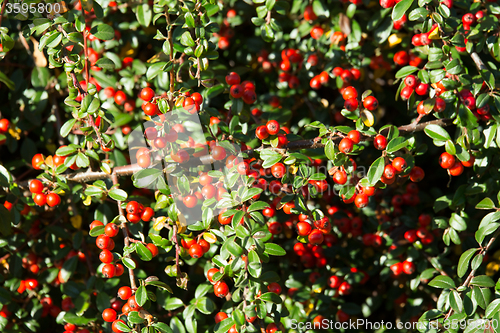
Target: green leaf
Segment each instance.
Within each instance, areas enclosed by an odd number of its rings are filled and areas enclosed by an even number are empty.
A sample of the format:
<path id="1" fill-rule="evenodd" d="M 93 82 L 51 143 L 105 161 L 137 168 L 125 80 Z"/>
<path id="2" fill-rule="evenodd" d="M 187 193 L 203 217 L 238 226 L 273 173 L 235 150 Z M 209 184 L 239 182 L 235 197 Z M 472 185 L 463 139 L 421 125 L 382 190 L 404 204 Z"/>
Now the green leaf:
<path id="1" fill-rule="evenodd" d="M 181 299 L 174 297 L 172 297 L 168 299 L 165 304 L 165 310 L 170 311 L 177 309 L 184 305 Z"/>
<path id="2" fill-rule="evenodd" d="M 141 324 L 145 322 L 145 319 L 141 318 L 138 311 L 133 311 L 129 313 L 127 317 L 128 322 L 132 324 Z"/>
<path id="3" fill-rule="evenodd" d="M 286 255 L 286 251 L 279 245 L 274 243 L 266 243 L 265 246 L 265 253 L 275 256 L 282 256 Z"/>
<path id="4" fill-rule="evenodd" d="M 463 253 L 460 258 L 458 264 L 457 268 L 457 272 L 459 277 L 463 277 L 467 271 L 469 266 L 469 263 L 472 257 L 478 250 L 477 248 L 472 248 Z"/>
<path id="5" fill-rule="evenodd" d="M 96 66 L 106 70 L 114 70 L 115 68 L 115 63 L 111 60 L 107 58 L 100 58 L 95 64 Z"/>
<path id="6" fill-rule="evenodd" d="M 203 313 L 207 315 L 213 312 L 216 308 L 215 304 L 210 298 L 206 297 L 201 297 L 196 300 L 196 309 Z"/>
<path id="7" fill-rule="evenodd" d="M 251 250 L 248 254 L 248 262 L 249 262 L 248 266 L 248 270 L 251 276 L 255 278 L 259 278 L 261 276 L 262 270 L 262 265 L 259 257 L 255 250 Z"/>
<path id="8" fill-rule="evenodd" d="M 401 19 L 406 12 L 411 6 L 413 4 L 413 0 L 402 0 L 394 6 L 392 14 L 392 20 L 395 21 Z"/>
<path id="9" fill-rule="evenodd" d="M 485 317 L 489 319 L 493 318 L 493 316 L 497 314 L 500 310 L 500 299 L 494 299 L 487 307 L 485 313 Z"/>
<path id="10" fill-rule="evenodd" d="M 125 201 L 127 198 L 128 197 L 127 192 L 121 189 L 116 188 L 110 191 L 109 191 L 108 195 L 113 199 L 117 201 Z"/>
<path id="11" fill-rule="evenodd" d="M 484 275 L 480 275 L 472 278 L 471 282 L 471 285 L 475 285 L 481 287 L 493 287 L 495 284 L 493 280 L 488 276 Z"/>
<path id="12" fill-rule="evenodd" d="M 133 260 L 130 258 L 123 258 L 122 261 L 123 263 L 127 268 L 134 269 L 136 268 L 136 264 L 135 264 L 134 260 Z"/>
<path id="13" fill-rule="evenodd" d="M 406 66 L 402 68 L 395 74 L 395 78 L 397 79 L 405 77 L 413 73 L 418 70 L 418 68 L 413 66 Z"/>
<path id="14" fill-rule="evenodd" d="M 153 64 L 149 67 L 148 68 L 146 73 L 146 77 L 148 81 L 151 80 L 157 76 L 163 71 L 167 64 L 167 62 L 158 62 Z"/>
<path id="15" fill-rule="evenodd" d="M 397 151 L 403 148 L 407 147 L 409 142 L 403 137 L 397 137 L 393 139 L 392 139 L 387 146 L 386 150 L 388 153 L 392 153 Z"/>
<path id="16" fill-rule="evenodd" d="M 385 166 L 384 156 L 383 158 L 382 156 L 373 162 L 368 171 L 367 176 L 370 186 L 374 186 L 381 178 L 383 174 Z"/>
<path id="17" fill-rule="evenodd" d="M 125 332 L 129 332 L 133 330 L 129 328 L 124 322 L 118 321 L 117 322 L 114 326 L 120 330 L 120 331 Z"/>
<path id="18" fill-rule="evenodd" d="M 239 244 L 238 244 L 233 240 L 234 241 L 229 241 L 227 244 L 227 250 L 236 257 L 240 257 L 243 253 L 243 250 Z"/>
<path id="19" fill-rule="evenodd" d="M 262 210 L 271 206 L 266 202 L 262 201 L 258 201 L 253 203 L 248 207 L 247 211 L 248 213 L 259 210 Z"/>
<path id="20" fill-rule="evenodd" d="M 282 303 L 282 299 L 275 293 L 271 292 L 269 292 L 262 294 L 260 297 L 260 299 L 265 301 L 267 302 L 271 302 L 276 304 L 280 304 Z"/>
<path id="21" fill-rule="evenodd" d="M 451 140 L 451 139 L 447 131 L 440 126 L 434 124 L 430 124 L 425 127 L 424 131 L 426 135 L 435 140 L 442 141 Z"/>
<path id="22" fill-rule="evenodd" d="M 440 288 L 454 289 L 457 287 L 456 286 L 453 280 L 448 276 L 440 275 L 441 276 L 437 276 L 432 280 L 428 283 L 428 285 L 433 287 Z"/>
<path id="23" fill-rule="evenodd" d="M 463 309 L 463 301 L 460 296 L 460 295 L 456 290 L 452 290 L 449 295 L 449 299 L 450 305 L 456 313 L 461 313 Z"/>
<path id="24" fill-rule="evenodd" d="M 60 131 L 61 136 L 64 137 L 68 136 L 77 120 L 78 119 L 71 119 L 66 122 L 65 122 L 63 126 L 61 126 Z M 74 148 L 64 147 L 72 150 L 73 153 L 75 150 Z M 66 155 L 61 155 L 57 154 L 60 156 L 64 156 Z"/>
<path id="25" fill-rule="evenodd" d="M 105 226 L 103 224 L 102 226 L 98 226 L 93 228 L 89 231 L 89 235 L 92 237 L 96 237 L 104 233 Z"/>
<path id="26" fill-rule="evenodd" d="M 146 302 L 148 298 L 147 295 L 147 291 L 145 286 L 140 286 L 135 293 L 136 301 L 138 304 L 138 305 L 142 307 Z"/>
<path id="27" fill-rule="evenodd" d="M 174 333 L 172 329 L 166 324 L 162 322 L 157 322 L 152 325 L 152 326 L 158 330 L 159 332 L 164 333 Z"/>
<path id="28" fill-rule="evenodd" d="M 492 199 L 486 197 L 478 203 L 475 207 L 477 209 L 495 209 L 495 205 Z"/>
<path id="29" fill-rule="evenodd" d="M 136 243 L 136 251 L 140 258 L 144 261 L 150 261 L 152 258 L 152 254 L 150 250 L 145 246 L 141 243 Z"/>
<path id="30" fill-rule="evenodd" d="M 64 262 L 59 277 L 61 283 L 66 283 L 74 272 L 75 271 L 78 264 L 78 256 L 74 256 Z"/>
<path id="31" fill-rule="evenodd" d="M 86 326 L 88 323 L 96 321 L 96 318 L 88 318 L 81 316 L 77 316 L 75 313 L 71 312 L 66 312 L 63 318 L 65 322 L 73 324 L 79 326 Z"/>
<path id="32" fill-rule="evenodd" d="M 467 224 L 465 220 L 459 215 L 453 212 L 449 221 L 450 226 L 454 229 L 458 231 L 463 231 L 467 229 Z"/>
<path id="33" fill-rule="evenodd" d="M 223 92 L 225 88 L 223 84 L 218 84 L 220 85 L 216 85 L 208 89 L 207 90 L 207 97 L 209 98 L 213 98 L 217 96 Z"/>
<path id="34" fill-rule="evenodd" d="M 151 9 L 147 3 L 140 5 L 137 8 L 136 16 L 138 21 L 142 26 L 147 27 L 150 25 L 152 17 L 152 13 Z"/>
<path id="35" fill-rule="evenodd" d="M 90 30 L 91 34 L 98 38 L 98 39 L 105 40 L 109 40 L 113 39 L 115 34 L 114 30 L 110 25 L 102 23 L 95 26 Z"/>
<path id="36" fill-rule="evenodd" d="M 15 90 L 15 83 L 7 77 L 4 73 L 0 71 L 0 82 L 4 83 L 10 90 Z"/>
<path id="37" fill-rule="evenodd" d="M 165 283 L 160 281 L 149 281 L 151 282 L 147 282 L 146 285 L 152 285 L 157 287 L 160 288 L 167 290 L 168 292 L 173 293 L 173 291 L 171 287 Z"/>
<path id="38" fill-rule="evenodd" d="M 228 318 L 227 318 L 215 325 L 215 333 L 227 333 L 231 327 L 235 324 L 233 319 L 230 317 Z"/>
<path id="39" fill-rule="evenodd" d="M 185 31 L 181 36 L 181 40 L 180 41 L 182 45 L 186 46 L 193 47 L 196 45 L 192 37 L 190 32 L 189 31 Z"/>
<path id="40" fill-rule="evenodd" d="M 390 17 L 387 17 L 379 27 L 375 30 L 374 34 L 375 40 L 377 44 L 381 44 L 385 42 L 387 40 L 391 33 L 393 26 L 393 19 L 392 21 Z M 408 1 L 413 1 L 411 0 L 404 0 L 401 2 Z"/>
<path id="41" fill-rule="evenodd" d="M 333 140 L 328 140 L 324 148 L 326 157 L 330 160 L 334 160 L 335 158 L 335 152 Z"/>

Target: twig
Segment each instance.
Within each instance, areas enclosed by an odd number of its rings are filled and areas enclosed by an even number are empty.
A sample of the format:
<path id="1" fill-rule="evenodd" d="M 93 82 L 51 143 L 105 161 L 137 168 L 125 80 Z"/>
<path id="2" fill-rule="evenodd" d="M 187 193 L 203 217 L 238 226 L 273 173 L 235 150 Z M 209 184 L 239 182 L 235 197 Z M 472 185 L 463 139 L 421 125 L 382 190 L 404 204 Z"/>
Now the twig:
<path id="1" fill-rule="evenodd" d="M 129 230 L 126 222 L 125 222 L 121 224 L 122 231 L 124 236 L 124 243 L 125 247 L 129 247 L 130 245 Z M 135 280 L 134 270 L 129 268 L 128 271 L 129 271 L 129 275 L 131 287 L 132 290 L 136 290 L 137 288 Z M 125 217 L 124 211 L 123 210 L 121 206 L 122 202 L 121 201 L 117 201 L 118 211 L 119 211 L 119 215 Z M 114 185 L 118 185 L 118 177 L 117 175 L 114 171 L 111 176 L 113 184 Z M 124 257 L 129 258 L 130 258 L 130 254 L 128 254 Z"/>
<path id="2" fill-rule="evenodd" d="M 0 11 L 0 28 L 1 26 L 2 20 L 6 5 L 9 1 L 8 0 L 4 0 L 3 4 Z"/>
<path id="3" fill-rule="evenodd" d="M 79 0 L 80 5 L 82 14 L 85 24 L 85 28 L 82 32 L 84 40 L 84 69 L 85 69 L 87 88 L 89 84 L 89 76 L 88 57 L 88 50 L 87 39 L 86 22 L 85 11 L 82 2 L 82 0 Z"/>
<path id="4" fill-rule="evenodd" d="M 172 62 L 174 61 L 173 43 L 173 39 L 172 26 L 170 19 L 170 15 L 167 9 L 167 12 L 166 17 L 168 30 L 167 33 L 170 51 L 169 57 Z M 170 80 L 169 84 L 170 90 L 170 95 L 168 99 L 169 106 L 170 110 L 173 110 L 174 106 L 173 102 L 174 84 L 175 86 L 174 75 L 174 67 L 172 64 L 172 67 L 170 71 Z"/>
<path id="5" fill-rule="evenodd" d="M 487 68 L 476 52 L 472 52 L 470 55 L 476 66 L 479 72 L 482 70 L 487 69 Z"/>
<path id="6" fill-rule="evenodd" d="M 177 238 L 177 225 L 175 222 L 173 225 L 173 230 L 172 241 L 173 241 L 175 245 L 176 259 L 176 271 L 178 277 L 180 274 L 179 257 L 180 249 Z"/>

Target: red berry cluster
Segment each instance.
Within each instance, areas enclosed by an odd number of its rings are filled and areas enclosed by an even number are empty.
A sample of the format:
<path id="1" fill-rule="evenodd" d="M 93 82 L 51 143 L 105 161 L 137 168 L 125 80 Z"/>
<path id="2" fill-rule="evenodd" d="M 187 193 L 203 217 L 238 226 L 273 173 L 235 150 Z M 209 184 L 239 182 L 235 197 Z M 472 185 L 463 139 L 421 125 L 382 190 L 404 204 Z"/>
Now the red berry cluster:
<path id="1" fill-rule="evenodd" d="M 404 51 L 406 50 L 402 50 L 397 52 L 394 54 L 393 60 L 396 65 L 402 66 L 411 65 L 409 66 L 419 67 L 422 63 L 423 62 L 421 58 L 414 54 L 415 53 Z"/>
<path id="2" fill-rule="evenodd" d="M 231 38 L 234 37 L 234 31 L 230 26 L 228 19 L 229 18 L 235 17 L 237 13 L 234 9 L 229 9 L 226 15 L 226 17 L 220 27 L 220 29 L 218 33 L 213 33 L 214 36 L 219 38 L 218 43 L 218 47 L 223 50 L 225 50 L 229 48 Z"/>
<path id="3" fill-rule="evenodd" d="M 235 72 L 231 72 L 226 76 L 225 80 L 228 85 L 230 85 L 230 94 L 233 98 L 237 99 L 241 98 L 247 104 L 254 104 L 257 98 L 255 91 L 255 86 L 253 82 L 247 81 L 241 82 L 240 76 Z"/>
<path id="4" fill-rule="evenodd" d="M 34 202 L 39 206 L 42 206 L 46 204 L 50 207 L 54 207 L 60 204 L 61 200 L 60 196 L 56 193 L 52 192 L 45 194 L 48 190 L 39 179 L 33 179 L 29 185 L 29 189 L 32 194 Z"/>
<path id="5" fill-rule="evenodd" d="M 341 89 L 340 91 L 344 100 L 345 100 L 344 104 L 344 108 L 348 111 L 354 111 L 358 108 L 359 104 L 358 97 L 358 91 L 352 86 L 348 86 Z M 379 105 L 378 101 L 375 97 L 370 95 L 365 97 L 362 101 L 363 107 L 369 111 L 373 111 L 377 109 Z"/>
<path id="6" fill-rule="evenodd" d="M 201 238 L 197 241 L 194 239 L 184 239 L 184 237 L 181 241 L 181 244 L 184 249 L 188 251 L 189 255 L 193 258 L 197 258 L 196 259 L 201 257 L 210 250 L 210 243 L 208 243 L 205 239 Z"/>
<path id="7" fill-rule="evenodd" d="M 261 140 L 265 140 L 269 138 L 269 140 L 273 140 L 276 138 L 278 139 L 277 148 L 282 147 L 289 143 L 286 135 L 286 132 L 284 128 L 283 130 L 285 134 L 279 133 L 281 128 L 280 124 L 275 120 L 269 120 L 266 125 L 262 125 L 258 126 L 255 132 L 257 138 Z"/>
<path id="8" fill-rule="evenodd" d="M 408 275 L 412 275 L 416 270 L 416 266 L 415 265 L 412 261 L 406 260 L 405 261 L 392 264 L 390 268 L 394 277 L 396 277 L 404 273 Z"/>
<path id="9" fill-rule="evenodd" d="M 454 176 L 458 176 L 462 174 L 464 170 L 464 167 L 472 167 L 475 161 L 475 157 L 471 156 L 469 160 L 464 162 L 459 160 L 452 155 L 447 152 L 443 152 L 439 158 L 439 163 L 442 168 L 447 169 L 449 175 Z"/>
<path id="10" fill-rule="evenodd" d="M 191 114 L 194 114 L 200 111 L 203 100 L 202 95 L 197 92 L 192 93 L 186 92 L 185 97 L 182 103 L 182 105 L 184 109 L 185 110 Z"/>
<path id="11" fill-rule="evenodd" d="M 155 95 L 154 91 L 149 87 L 144 87 L 141 91 L 139 95 L 140 99 L 142 99 L 143 100 L 142 109 L 146 115 L 151 116 L 157 115 L 159 114 L 159 110 L 157 104 L 152 102 L 153 99 Z"/>
<path id="12" fill-rule="evenodd" d="M 434 235 L 428 229 L 431 223 L 432 219 L 431 215 L 425 214 L 421 214 L 418 218 L 419 229 L 411 229 L 405 232 L 404 239 L 410 243 L 415 243 L 418 239 L 425 245 L 432 243 L 434 239 Z"/>
<path id="13" fill-rule="evenodd" d="M 345 85 L 349 84 L 353 81 L 358 81 L 361 77 L 361 72 L 359 69 L 353 68 L 348 69 L 344 69 L 341 67 L 336 67 L 332 70 L 332 74 L 336 77 L 340 77 Z"/>
<path id="14" fill-rule="evenodd" d="M 434 24 L 429 31 L 425 33 L 415 34 L 412 38 L 412 44 L 415 46 L 424 46 L 429 45 L 432 43 L 432 39 L 428 38 L 433 32 L 439 28 L 437 24 Z"/>
<path id="15" fill-rule="evenodd" d="M 154 214 L 154 210 L 150 207 L 145 207 L 140 203 L 136 201 L 130 201 L 126 206 L 127 220 L 133 224 L 137 223 L 141 220 L 145 222 L 149 222 L 153 216 Z"/>
<path id="16" fill-rule="evenodd" d="M 400 95 L 403 100 L 408 100 L 413 93 L 414 91 L 417 95 L 421 96 L 425 96 L 428 95 L 429 89 L 429 84 L 426 84 L 422 82 L 416 77 L 413 75 L 409 75 L 405 78 L 404 83 L 405 87 L 401 90 Z"/>
<path id="17" fill-rule="evenodd" d="M 296 76 L 297 72 L 301 69 L 303 61 L 303 57 L 298 50 L 294 49 L 284 49 L 281 53 L 282 62 L 279 62 L 278 67 L 283 71 L 279 73 L 278 81 L 284 83 L 285 81 L 290 89 L 295 89 L 299 87 L 300 83 L 298 76 Z"/>

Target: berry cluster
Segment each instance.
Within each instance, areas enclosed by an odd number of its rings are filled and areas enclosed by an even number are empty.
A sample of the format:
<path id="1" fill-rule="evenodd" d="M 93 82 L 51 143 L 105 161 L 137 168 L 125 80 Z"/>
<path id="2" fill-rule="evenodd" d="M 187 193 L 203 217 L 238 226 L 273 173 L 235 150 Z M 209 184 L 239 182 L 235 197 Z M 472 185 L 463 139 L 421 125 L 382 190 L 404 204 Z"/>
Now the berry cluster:
<path id="1" fill-rule="evenodd" d="M 442 168 L 448 171 L 449 175 L 454 176 L 458 176 L 462 174 L 464 170 L 464 167 L 472 167 L 475 161 L 475 157 L 472 155 L 468 161 L 461 161 L 456 158 L 452 155 L 447 152 L 443 152 L 439 158 L 439 163 Z"/>
<path id="2" fill-rule="evenodd" d="M 46 204 L 50 207 L 54 207 L 60 204 L 61 200 L 60 196 L 56 193 L 52 192 L 45 194 L 48 190 L 39 179 L 35 179 L 30 182 L 29 187 L 30 192 L 32 193 L 34 202 L 39 206 L 42 206 Z"/>
<path id="3" fill-rule="evenodd" d="M 197 259 L 201 257 L 210 250 L 210 243 L 205 240 L 206 239 L 201 238 L 197 241 L 194 239 L 183 239 L 185 238 L 181 239 L 181 244 L 184 249 L 188 252 L 191 257 Z"/>
<path id="4" fill-rule="evenodd" d="M 248 81 L 241 82 L 240 76 L 235 72 L 231 72 L 226 76 L 225 80 L 228 85 L 230 85 L 230 94 L 233 98 L 237 99 L 241 98 L 247 104 L 254 104 L 257 98 L 255 91 L 255 86 L 252 82 Z"/>
<path id="5" fill-rule="evenodd" d="M 358 97 L 358 91 L 352 86 L 348 86 L 341 89 L 340 91 L 344 100 L 345 100 L 344 104 L 344 108 L 348 111 L 352 112 L 358 109 L 359 104 Z M 377 109 L 379 105 L 378 100 L 374 96 L 368 95 L 370 96 L 362 96 L 364 97 L 362 101 L 363 106 L 366 110 L 373 111 Z"/>
<path id="6" fill-rule="evenodd" d="M 153 216 L 154 214 L 154 210 L 150 207 L 145 207 L 140 203 L 136 201 L 130 201 L 126 206 L 127 220 L 133 224 L 137 223 L 141 220 L 145 222 L 149 222 Z"/>
<path id="7" fill-rule="evenodd" d="M 419 229 L 411 229 L 405 232 L 404 239 L 410 243 L 415 243 L 418 239 L 423 245 L 428 245 L 434 241 L 434 237 L 433 233 L 429 231 L 429 227 L 432 221 L 432 217 L 427 214 L 421 214 L 418 218 Z"/>

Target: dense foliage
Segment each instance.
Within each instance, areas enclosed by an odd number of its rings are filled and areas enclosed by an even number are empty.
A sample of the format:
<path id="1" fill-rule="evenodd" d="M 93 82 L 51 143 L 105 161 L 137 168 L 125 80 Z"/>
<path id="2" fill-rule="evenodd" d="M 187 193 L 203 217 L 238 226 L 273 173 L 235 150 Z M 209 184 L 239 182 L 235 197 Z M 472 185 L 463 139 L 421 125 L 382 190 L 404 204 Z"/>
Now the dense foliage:
<path id="1" fill-rule="evenodd" d="M 0 265 L 0 332 L 221 332 L 388 331 L 494 331 L 500 324 L 500 252 L 495 241 L 500 232 L 500 70 L 500 5 L 495 0 L 384 0 L 244 1 L 184 0 L 125 1 L 91 0 L 66 1 L 2 0 L 0 20 L 1 45 L 0 54 L 0 186 Z M 381 326 L 342 326 L 357 319 L 386 324 Z"/>

